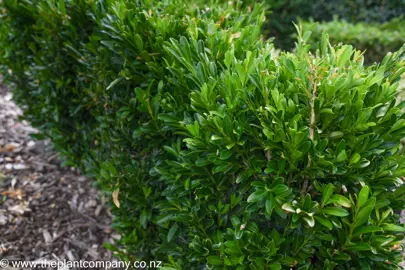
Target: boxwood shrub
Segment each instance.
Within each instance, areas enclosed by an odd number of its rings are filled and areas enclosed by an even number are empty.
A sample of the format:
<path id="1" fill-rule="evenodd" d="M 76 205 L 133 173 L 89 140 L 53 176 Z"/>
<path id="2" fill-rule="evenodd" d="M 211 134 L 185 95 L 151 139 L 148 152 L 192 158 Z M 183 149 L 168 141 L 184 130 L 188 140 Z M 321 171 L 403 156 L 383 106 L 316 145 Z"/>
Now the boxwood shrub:
<path id="1" fill-rule="evenodd" d="M 276 47 L 289 50 L 294 49 L 294 37 L 295 30 L 292 22 L 297 22 L 299 19 L 306 20 L 312 19 L 317 22 L 332 22 L 335 16 L 352 24 L 361 23 L 374 25 L 388 22 L 396 18 L 403 18 L 405 11 L 405 0 L 345 0 L 291 0 L 287 1 L 283 0 L 243 0 L 242 5 L 253 5 L 258 2 L 263 3 L 272 10 L 265 15 L 269 18 L 264 25 L 264 33 L 270 36 L 275 37 L 274 42 Z M 340 41 L 347 41 L 346 37 Z M 333 39 L 331 32 L 329 36 Z M 333 28 L 329 29 L 334 32 Z M 363 35 L 360 31 L 358 34 Z M 386 32 L 381 35 L 386 35 Z M 377 60 L 382 61 L 382 58 Z M 373 34 L 374 37 L 378 36 Z"/>
<path id="2" fill-rule="evenodd" d="M 369 23 L 364 23 L 360 22 L 356 23 L 350 23 L 344 20 L 339 20 L 338 18 L 334 18 L 334 20 L 329 22 L 315 23 L 313 21 L 301 22 L 305 31 L 312 31 L 311 39 L 308 41 L 311 43 L 319 42 L 321 39 L 323 31 L 324 32 L 328 33 L 331 44 L 336 44 L 340 43 L 349 44 L 360 50 L 365 51 L 365 60 L 368 64 L 381 61 L 388 52 L 392 52 L 398 50 L 405 42 L 405 28 L 404 30 L 405 21 L 401 18 L 397 18 L 383 24 Z"/>
<path id="3" fill-rule="evenodd" d="M 50 138 L 69 164 L 80 167 L 84 173 L 95 178 L 102 189 L 111 196 L 115 227 L 122 236 L 118 246 L 108 246 L 125 260 L 161 260 L 168 269 L 399 269 L 404 229 L 395 211 L 404 208 L 405 190 L 401 177 L 405 172 L 402 138 L 405 133 L 405 103 L 396 103 L 398 81 L 405 68 L 405 47 L 387 55 L 381 63 L 364 68 L 362 54 L 349 45 L 330 46 L 327 34 L 323 35 L 318 49 L 311 54 L 310 33 L 300 30 L 295 53 L 276 53 L 271 43 L 261 38 L 260 29 L 265 17 L 261 6 L 241 8 L 238 3 L 213 3 L 208 7 L 186 1 L 157 1 L 101 0 L 95 1 L 3 0 L 0 30 L 1 66 L 5 78 L 14 88 L 15 99 L 25 111 L 25 117 L 42 131 L 43 136 Z"/>

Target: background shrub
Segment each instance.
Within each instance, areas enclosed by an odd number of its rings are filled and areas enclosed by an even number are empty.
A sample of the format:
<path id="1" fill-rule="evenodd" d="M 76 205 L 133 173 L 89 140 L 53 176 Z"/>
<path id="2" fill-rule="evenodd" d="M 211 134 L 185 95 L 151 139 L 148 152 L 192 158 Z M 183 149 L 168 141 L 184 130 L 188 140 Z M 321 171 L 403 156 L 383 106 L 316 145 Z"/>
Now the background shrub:
<path id="1" fill-rule="evenodd" d="M 405 30 L 403 26 L 405 23 L 402 19 L 393 19 L 392 21 L 381 24 L 361 23 L 351 24 L 346 21 L 335 18 L 333 21 L 325 23 L 314 23 L 313 21 L 305 22 L 301 22 L 303 28 L 309 31 L 312 31 L 310 42 L 313 43 L 321 41 L 322 33 L 324 32 L 328 33 L 332 43 L 336 44 L 340 43 L 349 44 L 360 50 L 365 51 L 365 61 L 370 64 L 371 63 L 381 61 L 388 52 L 392 52 L 398 50 L 405 42 Z"/>
<path id="2" fill-rule="evenodd" d="M 15 97 L 24 110 L 27 118 L 55 143 L 69 164 L 77 165 L 87 174 L 96 178 L 105 192 L 114 194 L 116 201 L 114 226 L 122 235 L 120 246 L 110 248 L 127 260 L 160 260 L 173 269 L 365 269 L 397 269 L 400 261 L 404 228 L 394 210 L 403 209 L 405 192 L 401 179 L 405 166 L 400 140 L 405 134 L 404 104 L 395 101 L 399 77 L 405 71 L 404 46 L 399 52 L 387 55 L 382 63 L 364 67 L 362 54 L 349 45 L 331 46 L 325 33 L 315 54 L 310 54 L 310 32 L 300 33 L 296 53 L 275 53 L 273 45 L 259 36 L 264 14 L 260 6 L 251 7 L 225 3 L 212 4 L 210 9 L 182 1 L 51 1 L 41 0 L 34 4 L 28 1 L 5 0 L 2 4 L 0 47 L 3 51 L 0 61 L 5 78 L 14 86 Z"/>
<path id="3" fill-rule="evenodd" d="M 328 0 L 311 0 L 307 1 L 303 0 L 292 0 L 288 1 L 280 0 L 264 0 L 263 3 L 270 8 L 271 13 L 266 15 L 268 20 L 264 27 L 265 34 L 276 38 L 274 41 L 276 47 L 290 50 L 294 48 L 295 32 L 292 22 L 297 22 L 299 19 L 306 20 L 312 19 L 317 22 L 329 22 L 334 20 L 334 16 L 353 24 L 360 22 L 369 24 L 384 23 L 392 20 L 395 18 L 399 18 L 405 14 L 405 0 L 389 0 L 385 1 L 373 0 L 336 0 L 332 1 Z M 338 40 L 339 35 L 335 37 L 331 34 L 336 32 L 329 33 L 332 40 Z M 242 1 L 248 5 L 252 5 L 257 1 Z M 378 39 L 377 35 L 373 34 L 374 39 Z M 378 51 L 378 47 L 372 50 Z M 347 41 L 347 38 L 341 41 Z M 383 60 L 380 57 L 379 61 Z"/>

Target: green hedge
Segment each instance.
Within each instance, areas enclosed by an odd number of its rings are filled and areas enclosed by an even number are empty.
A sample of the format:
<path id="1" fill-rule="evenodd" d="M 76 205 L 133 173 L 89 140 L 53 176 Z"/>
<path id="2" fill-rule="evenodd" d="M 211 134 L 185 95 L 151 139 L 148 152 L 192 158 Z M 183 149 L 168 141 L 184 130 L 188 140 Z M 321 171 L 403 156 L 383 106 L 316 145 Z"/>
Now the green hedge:
<path id="1" fill-rule="evenodd" d="M 170 269 L 398 269 L 405 230 L 394 211 L 404 208 L 405 189 L 400 178 L 405 171 L 405 163 L 400 140 L 405 134 L 405 103 L 395 104 L 399 77 L 405 71 L 404 48 L 387 56 L 381 64 L 364 67 L 361 53 L 346 45 L 330 46 L 326 34 L 316 55 L 309 53 L 308 33 L 300 35 L 296 53 L 275 53 L 273 45 L 260 37 L 260 27 L 264 19 L 261 7 L 239 9 L 239 4 L 211 3 L 210 9 L 184 1 L 150 1 L 108 0 L 46 1 L 3 0 L 0 30 L 1 66 L 6 80 L 13 85 L 16 101 L 24 108 L 25 116 L 49 138 L 70 164 L 78 166 L 87 174 L 96 178 L 105 192 L 113 194 L 114 226 L 122 236 L 118 247 L 110 247 L 126 260 L 161 260 Z"/>
<path id="2" fill-rule="evenodd" d="M 287 1 L 283 0 L 271 0 L 253 1 L 247 0 L 243 3 L 252 5 L 256 2 L 264 2 L 271 10 L 271 14 L 266 15 L 269 19 L 264 26 L 266 35 L 275 37 L 275 43 L 276 47 L 286 49 L 293 49 L 294 45 L 294 39 L 292 36 L 295 32 L 292 22 L 297 23 L 298 19 L 305 20 L 312 18 L 318 22 L 327 22 L 332 21 L 335 16 L 354 24 L 360 22 L 375 24 L 376 23 L 384 23 L 396 18 L 403 16 L 405 13 L 405 0 L 355 0 L 291 0 Z"/>
<path id="3" fill-rule="evenodd" d="M 388 52 L 393 52 L 399 49 L 405 42 L 405 21 L 401 19 L 397 19 L 381 24 L 373 24 L 361 23 L 351 24 L 346 21 L 335 18 L 332 22 L 316 23 L 312 21 L 306 22 L 301 22 L 305 30 L 312 31 L 311 38 L 309 42 L 313 43 L 321 41 L 322 33 L 324 32 L 328 33 L 330 38 L 331 43 L 336 44 L 340 43 L 349 44 L 360 50 L 365 51 L 365 62 L 370 63 L 381 61 Z"/>

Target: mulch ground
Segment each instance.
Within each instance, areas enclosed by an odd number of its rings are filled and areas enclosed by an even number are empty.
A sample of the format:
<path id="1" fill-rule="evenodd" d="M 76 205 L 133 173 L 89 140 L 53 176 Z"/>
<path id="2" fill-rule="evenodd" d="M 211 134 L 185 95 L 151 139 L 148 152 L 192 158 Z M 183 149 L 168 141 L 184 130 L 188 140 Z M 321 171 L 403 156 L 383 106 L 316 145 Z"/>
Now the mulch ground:
<path id="1" fill-rule="evenodd" d="M 17 120 L 22 111 L 11 101 L 11 94 L 5 87 L 0 85 L 0 259 L 33 261 L 42 259 L 51 260 L 67 260 L 71 261 L 80 260 L 112 260 L 112 254 L 104 247 L 103 242 L 112 243 L 120 237 L 110 229 L 111 216 L 102 196 L 92 185 L 90 180 L 82 176 L 74 169 L 61 167 L 59 162 L 58 155 L 52 152 L 50 145 L 47 141 L 35 141 L 29 135 L 36 132 L 27 122 Z"/>

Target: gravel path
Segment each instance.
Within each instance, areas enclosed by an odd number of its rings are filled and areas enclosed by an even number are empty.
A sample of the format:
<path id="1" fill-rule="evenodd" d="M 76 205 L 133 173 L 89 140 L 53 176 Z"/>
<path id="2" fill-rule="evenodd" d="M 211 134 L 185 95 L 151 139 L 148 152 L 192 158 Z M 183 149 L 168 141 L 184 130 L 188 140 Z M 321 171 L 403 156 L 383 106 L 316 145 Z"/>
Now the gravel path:
<path id="1" fill-rule="evenodd" d="M 90 181 L 71 168 L 61 168 L 57 154 L 53 153 L 47 141 L 34 141 L 29 134 L 37 132 L 26 121 L 17 121 L 22 112 L 11 100 L 11 94 L 5 87 L 0 85 L 0 259 L 33 261 L 42 259 L 53 260 L 111 260 L 111 252 L 104 247 L 103 243 L 113 243 L 119 236 L 110 229 L 111 216 L 102 196 L 92 186 Z"/>

